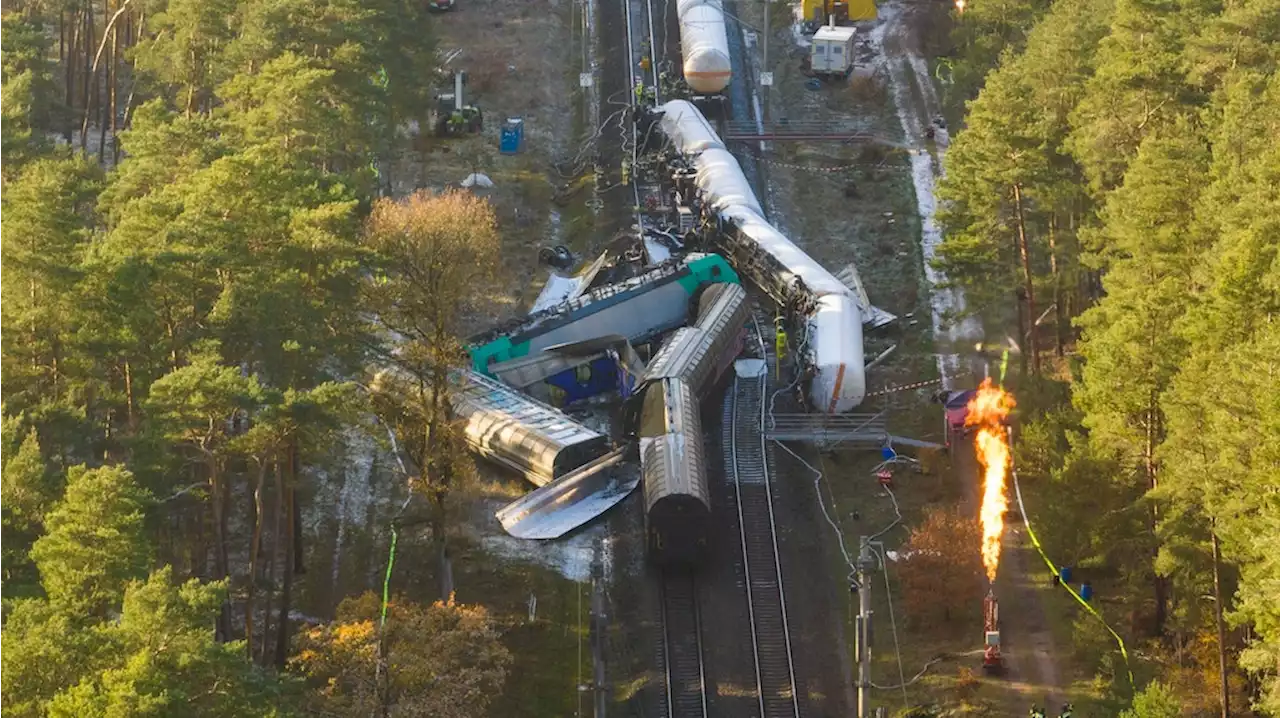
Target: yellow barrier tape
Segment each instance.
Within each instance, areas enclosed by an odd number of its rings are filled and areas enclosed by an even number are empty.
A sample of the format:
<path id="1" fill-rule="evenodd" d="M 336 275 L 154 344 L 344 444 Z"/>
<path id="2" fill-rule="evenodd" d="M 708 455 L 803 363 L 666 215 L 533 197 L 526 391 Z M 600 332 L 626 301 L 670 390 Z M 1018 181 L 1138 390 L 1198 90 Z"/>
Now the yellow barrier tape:
<path id="1" fill-rule="evenodd" d="M 1095 609 L 1064 581 L 1058 583 L 1087 611 L 1100 621 L 1115 639 L 1125 662 L 1127 675 L 1131 690 L 1134 690 L 1134 681 L 1127 651 L 1124 641 Z M 1011 472 L 1013 476 L 1016 497 L 1024 525 L 1033 545 L 1053 575 L 1058 575 L 1058 568 L 1047 556 L 1032 529 L 1024 506 L 1016 469 Z"/>

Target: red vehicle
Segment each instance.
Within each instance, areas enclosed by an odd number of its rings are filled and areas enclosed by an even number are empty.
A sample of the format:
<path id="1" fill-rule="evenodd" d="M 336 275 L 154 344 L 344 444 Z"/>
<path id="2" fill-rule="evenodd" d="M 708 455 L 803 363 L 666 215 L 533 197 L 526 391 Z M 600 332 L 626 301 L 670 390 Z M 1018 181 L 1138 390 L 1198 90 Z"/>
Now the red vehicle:
<path id="1" fill-rule="evenodd" d="M 966 433 L 965 420 L 968 413 L 968 404 L 977 392 L 973 390 L 948 392 L 943 401 L 945 414 L 947 445 L 951 446 L 953 436 L 963 437 Z"/>

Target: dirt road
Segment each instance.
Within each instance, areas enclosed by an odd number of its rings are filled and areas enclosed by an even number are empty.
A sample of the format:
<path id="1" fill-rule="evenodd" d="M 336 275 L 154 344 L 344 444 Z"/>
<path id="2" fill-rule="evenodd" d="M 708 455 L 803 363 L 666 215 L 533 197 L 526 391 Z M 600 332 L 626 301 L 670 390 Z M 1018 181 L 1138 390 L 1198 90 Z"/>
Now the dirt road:
<path id="1" fill-rule="evenodd" d="M 994 685 L 1002 686 L 1016 695 L 1007 697 L 1006 706 L 1020 713 L 1035 704 L 1057 710 L 1065 696 L 1056 658 L 1057 650 L 1042 599 L 1043 584 L 1047 572 L 1027 537 L 1023 522 L 1012 513 L 1007 521 L 1002 544 L 1002 554 L 995 590 L 999 600 L 1002 650 L 1007 670 L 1003 677 L 988 680 Z M 972 478 L 972 487 L 966 502 L 978 513 L 981 470 L 970 443 L 957 449 L 954 469 L 961 477 Z"/>

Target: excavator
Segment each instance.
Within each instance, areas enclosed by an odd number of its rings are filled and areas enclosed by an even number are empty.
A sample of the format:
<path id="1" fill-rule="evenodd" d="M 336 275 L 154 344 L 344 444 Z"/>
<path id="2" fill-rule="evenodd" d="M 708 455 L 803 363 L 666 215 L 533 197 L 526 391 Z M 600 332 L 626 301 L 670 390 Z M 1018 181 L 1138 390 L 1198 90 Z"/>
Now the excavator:
<path id="1" fill-rule="evenodd" d="M 454 87 L 453 92 L 437 94 L 437 105 L 434 115 L 433 127 L 436 135 L 442 137 L 459 136 L 480 133 L 483 128 L 483 115 L 478 107 L 463 103 L 463 88 L 465 84 L 465 72 L 456 70 L 453 74 Z"/>

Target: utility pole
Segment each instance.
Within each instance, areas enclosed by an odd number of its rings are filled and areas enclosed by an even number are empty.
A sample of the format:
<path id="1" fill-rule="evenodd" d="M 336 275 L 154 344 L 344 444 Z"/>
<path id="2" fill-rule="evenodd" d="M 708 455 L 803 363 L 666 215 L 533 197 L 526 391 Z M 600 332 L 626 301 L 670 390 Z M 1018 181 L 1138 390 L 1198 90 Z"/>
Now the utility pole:
<path id="1" fill-rule="evenodd" d="M 603 593 L 604 570 L 602 557 L 600 552 L 601 546 L 597 542 L 591 566 L 592 597 L 591 604 L 591 638 L 593 665 L 593 718 L 605 718 L 606 712 L 607 694 L 605 684 L 605 670 L 604 661 L 606 618 Z"/>
<path id="2" fill-rule="evenodd" d="M 871 639 L 872 635 L 871 627 L 872 617 L 869 573 L 874 565 L 868 537 L 862 536 L 860 540 L 860 553 L 857 561 L 858 575 L 858 585 L 855 589 L 859 598 L 859 611 L 855 625 L 855 649 L 857 654 L 858 674 L 857 718 L 867 718 L 870 680 Z"/>

